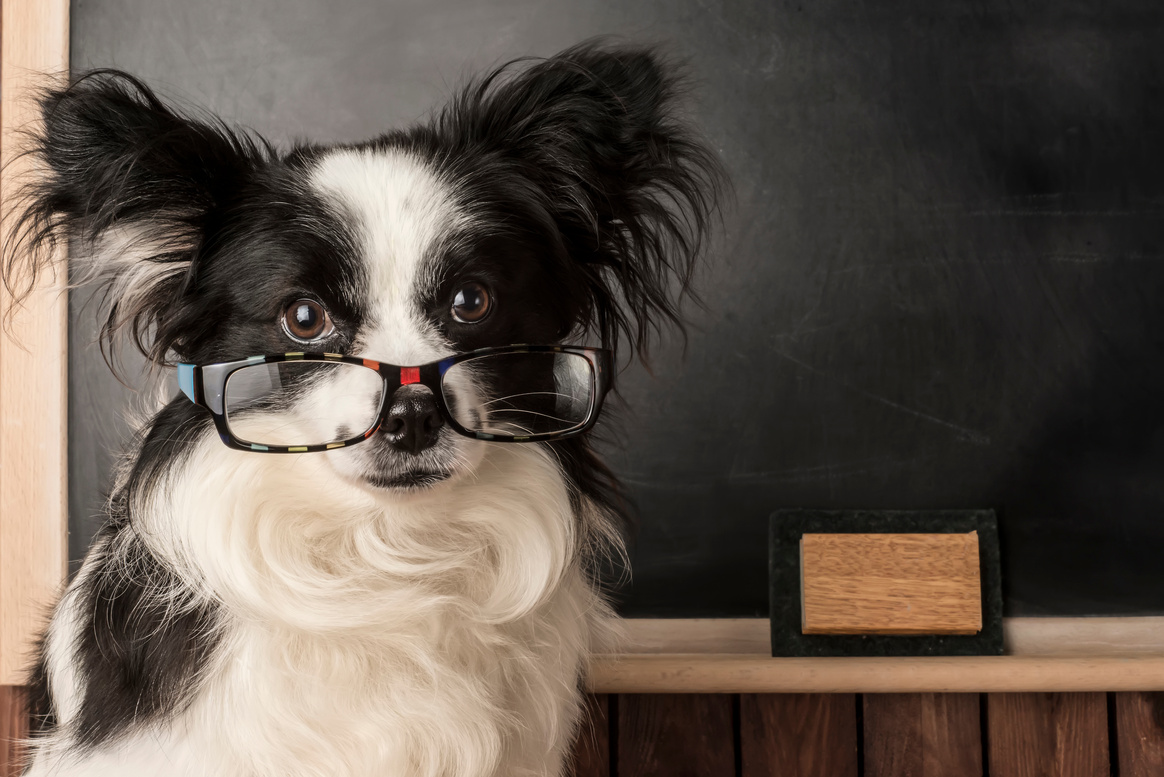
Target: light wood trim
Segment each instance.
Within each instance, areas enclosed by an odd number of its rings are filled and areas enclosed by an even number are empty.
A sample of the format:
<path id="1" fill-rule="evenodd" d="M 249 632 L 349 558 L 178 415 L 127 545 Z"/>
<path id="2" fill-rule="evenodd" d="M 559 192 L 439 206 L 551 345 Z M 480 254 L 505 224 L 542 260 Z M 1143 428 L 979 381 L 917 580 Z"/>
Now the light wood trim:
<path id="1" fill-rule="evenodd" d="M 1164 656 L 1164 617 L 1096 617 L 1092 618 L 1024 618 L 1004 619 L 1004 642 L 1007 653 L 1017 655 L 1063 656 L 1090 656 L 1105 657 L 1153 654 Z"/>
<path id="2" fill-rule="evenodd" d="M 626 654 L 651 654 L 668 653 L 691 654 L 747 654 L 770 655 L 771 647 L 769 619 L 756 618 L 689 619 L 624 619 L 618 622 L 622 636 L 618 652 Z"/>
<path id="3" fill-rule="evenodd" d="M 1129 617 L 1121 618 L 1004 618 L 1004 632 L 1008 655 L 987 657 L 831 658 L 771 658 L 768 619 L 630 619 L 622 621 L 623 653 L 595 657 L 591 667 L 590 686 L 597 693 L 714 693 L 945 692 L 1140 691 L 1164 690 L 1164 617 Z"/>
<path id="4" fill-rule="evenodd" d="M 877 658 L 769 658 L 752 655 L 629 654 L 617 656 L 597 656 L 591 664 L 589 688 L 594 693 L 901 693 L 930 692 L 1051 692 L 1164 691 L 1164 656 L 1090 658 L 1022 656 Z"/>
<path id="5" fill-rule="evenodd" d="M 1007 618 L 1003 620 L 1004 641 L 1008 655 L 1043 656 L 1103 657 L 1154 655 L 1164 656 L 1164 617 L 1083 617 L 1077 618 Z M 680 653 L 685 654 L 735 654 L 770 655 L 770 632 L 768 619 L 628 619 L 621 622 L 624 638 L 620 647 L 622 653 L 637 654 Z"/>
<path id="6" fill-rule="evenodd" d="M 65 575 L 67 559 L 66 438 L 67 297 L 63 271 L 35 291 L 23 309 L 11 310 L 10 300 L 0 290 L 0 317 L 11 313 L 11 327 L 0 333 L 0 686 L 23 683 L 35 635 L 43 628 L 46 613 Z M 3 0 L 0 4 L 0 96 L 0 164 L 4 165 L 0 188 L 0 224 L 7 235 L 13 194 L 28 169 L 27 159 L 14 159 L 20 146 L 19 131 L 36 118 L 35 106 L 29 99 L 29 88 L 44 83 L 44 73 L 63 74 L 68 68 L 69 0 Z"/>

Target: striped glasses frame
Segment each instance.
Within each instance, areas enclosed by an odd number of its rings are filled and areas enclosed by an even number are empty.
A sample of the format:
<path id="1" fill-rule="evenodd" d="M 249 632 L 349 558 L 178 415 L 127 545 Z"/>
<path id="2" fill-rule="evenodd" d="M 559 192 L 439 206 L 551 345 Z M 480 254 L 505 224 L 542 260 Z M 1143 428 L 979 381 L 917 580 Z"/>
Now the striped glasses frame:
<path id="1" fill-rule="evenodd" d="M 253 356 L 237 360 L 207 364 L 178 363 L 177 368 L 179 388 L 193 403 L 208 410 L 223 443 L 232 449 L 265 453 L 303 453 L 324 451 L 351 446 L 370 438 L 384 423 L 390 402 L 386 401 L 400 386 L 418 384 L 429 389 L 442 416 L 452 429 L 463 436 L 486 441 L 524 443 L 563 439 L 585 433 L 596 423 L 610 385 L 612 356 L 610 349 L 580 346 L 534 345 L 513 345 L 473 350 L 422 365 L 401 366 L 359 357 L 325 352 L 294 352 Z M 257 365 L 291 361 L 344 363 L 362 366 L 377 372 L 383 381 L 381 404 L 372 427 L 354 437 L 324 444 L 291 446 L 263 445 L 246 441 L 235 436 L 229 427 L 225 407 L 226 384 L 231 375 L 239 370 Z M 591 403 L 586 416 L 580 424 L 565 431 L 522 435 L 480 432 L 467 429 L 453 415 L 445 398 L 443 384 L 445 374 L 453 365 L 487 356 L 522 353 L 570 353 L 586 358 L 591 366 Z"/>

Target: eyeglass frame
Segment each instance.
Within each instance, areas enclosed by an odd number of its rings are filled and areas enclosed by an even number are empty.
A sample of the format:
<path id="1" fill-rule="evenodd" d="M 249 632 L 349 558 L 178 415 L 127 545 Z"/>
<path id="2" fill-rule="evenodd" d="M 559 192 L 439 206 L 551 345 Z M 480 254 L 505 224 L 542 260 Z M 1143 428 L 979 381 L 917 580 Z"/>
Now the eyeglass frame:
<path id="1" fill-rule="evenodd" d="M 478 349 L 417 366 L 398 366 L 361 357 L 322 352 L 291 352 L 248 357 L 244 359 L 202 365 L 187 363 L 177 363 L 179 389 L 191 402 L 209 411 L 222 442 L 229 448 L 251 452 L 274 453 L 304 453 L 325 451 L 351 446 L 369 438 L 379 430 L 386 420 L 391 404 L 389 400 L 401 386 L 416 384 L 428 388 L 441 415 L 453 430 L 466 437 L 493 442 L 520 443 L 567 439 L 586 432 L 596 423 L 610 385 L 612 354 L 609 349 L 584 346 L 528 345 L 521 344 Z M 384 383 L 374 426 L 362 434 L 345 440 L 321 444 L 297 446 L 262 445 L 241 440 L 230 430 L 225 411 L 225 391 L 228 378 L 238 370 L 259 365 L 294 361 L 353 364 L 371 369 L 381 376 Z M 445 400 L 443 388 L 443 376 L 454 365 L 488 356 L 522 353 L 567 353 L 585 357 L 591 366 L 592 400 L 586 418 L 577 426 L 562 432 L 548 432 L 509 436 L 468 430 L 454 417 Z"/>

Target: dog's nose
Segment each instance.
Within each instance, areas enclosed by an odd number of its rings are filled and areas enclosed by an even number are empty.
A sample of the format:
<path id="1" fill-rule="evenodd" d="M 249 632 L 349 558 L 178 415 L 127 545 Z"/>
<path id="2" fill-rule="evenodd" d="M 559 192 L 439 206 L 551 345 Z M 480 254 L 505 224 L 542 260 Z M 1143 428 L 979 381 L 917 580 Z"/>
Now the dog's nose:
<path id="1" fill-rule="evenodd" d="M 424 387 L 404 386 L 397 390 L 391 400 L 389 411 L 381 430 L 393 447 L 414 455 L 435 444 L 445 420 L 436 405 L 433 395 Z"/>

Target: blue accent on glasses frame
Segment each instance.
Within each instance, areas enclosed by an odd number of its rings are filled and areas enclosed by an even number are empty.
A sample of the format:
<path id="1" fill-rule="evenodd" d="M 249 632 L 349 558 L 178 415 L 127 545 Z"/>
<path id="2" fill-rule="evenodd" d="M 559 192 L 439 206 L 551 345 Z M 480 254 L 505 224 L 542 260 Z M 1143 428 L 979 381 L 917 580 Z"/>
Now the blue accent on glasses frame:
<path id="1" fill-rule="evenodd" d="M 189 364 L 181 363 L 177 365 L 177 374 L 179 387 L 183 394 L 188 397 L 191 401 L 197 403 L 197 399 L 195 391 L 195 365 Z"/>

